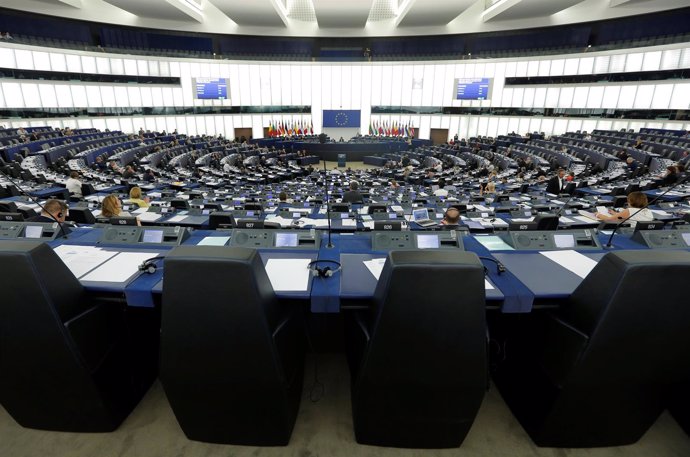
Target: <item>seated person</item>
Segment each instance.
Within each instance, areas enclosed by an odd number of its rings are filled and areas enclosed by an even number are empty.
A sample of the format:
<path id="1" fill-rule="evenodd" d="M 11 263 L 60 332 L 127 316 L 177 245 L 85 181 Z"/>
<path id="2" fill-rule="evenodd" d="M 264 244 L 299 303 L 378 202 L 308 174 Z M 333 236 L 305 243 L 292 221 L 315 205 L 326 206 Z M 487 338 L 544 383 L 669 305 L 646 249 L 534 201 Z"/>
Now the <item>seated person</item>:
<path id="1" fill-rule="evenodd" d="M 79 174 L 77 171 L 72 171 L 70 174 L 70 178 L 66 182 L 66 187 L 69 192 L 71 196 L 78 198 L 82 198 L 82 184 L 79 179 Z"/>
<path id="2" fill-rule="evenodd" d="M 110 161 L 109 168 L 111 172 L 119 174 L 121 171 L 121 169 L 115 160 L 111 160 L 113 161 Z"/>
<path id="3" fill-rule="evenodd" d="M 130 213 L 122 210 L 122 206 L 119 199 L 116 195 L 112 194 L 105 197 L 102 202 L 101 207 L 101 217 L 104 218 L 109 219 L 113 217 L 133 217 Z M 141 225 L 139 220 L 137 217 L 137 225 Z"/>
<path id="4" fill-rule="evenodd" d="M 444 217 L 439 224 L 446 226 L 456 226 L 460 225 L 460 212 L 457 208 L 453 207 L 449 207 L 446 211 Z"/>
<path id="5" fill-rule="evenodd" d="M 134 177 L 135 177 L 135 172 L 131 165 L 127 165 L 122 175 L 124 179 L 130 179 Z"/>
<path id="6" fill-rule="evenodd" d="M 71 230 L 68 226 L 65 225 L 65 220 L 69 213 L 68 206 L 64 201 L 56 199 L 48 199 L 43 205 L 41 212 L 38 216 L 33 217 L 28 220 L 29 222 L 52 223 L 58 222 L 64 235 L 70 234 Z"/>
<path id="7" fill-rule="evenodd" d="M 146 182 L 155 182 L 156 178 L 154 173 L 152 169 L 148 169 L 144 174 L 143 179 Z"/>
<path id="8" fill-rule="evenodd" d="M 612 221 L 625 220 L 628 216 L 632 227 L 635 227 L 637 221 L 652 221 L 654 218 L 652 213 L 646 206 L 648 203 L 647 196 L 641 192 L 632 192 L 627 196 L 628 208 L 618 212 L 610 210 L 608 215 L 597 213 L 596 215 L 598 219 L 605 221 Z"/>
<path id="9" fill-rule="evenodd" d="M 279 205 L 282 206 L 292 203 L 293 203 L 293 200 L 292 199 L 288 199 L 286 192 L 282 191 L 279 194 L 278 199 L 279 197 Z"/>
<path id="10" fill-rule="evenodd" d="M 104 171 L 108 168 L 106 164 L 101 156 L 97 156 L 96 159 L 92 167 L 98 171 Z"/>
<path id="11" fill-rule="evenodd" d="M 447 197 L 448 193 L 448 190 L 444 188 L 446 184 L 445 179 L 441 178 L 438 181 L 438 189 L 437 189 L 433 192 L 434 196 L 441 197 Z"/>
<path id="12" fill-rule="evenodd" d="M 349 186 L 349 190 L 343 194 L 342 203 L 363 203 L 363 197 L 358 190 L 358 181 L 351 181 Z"/>
<path id="13" fill-rule="evenodd" d="M 150 201 L 149 197 L 142 197 L 142 192 L 141 187 L 135 186 L 130 189 L 128 202 L 137 205 L 141 208 L 145 208 L 150 206 Z"/>

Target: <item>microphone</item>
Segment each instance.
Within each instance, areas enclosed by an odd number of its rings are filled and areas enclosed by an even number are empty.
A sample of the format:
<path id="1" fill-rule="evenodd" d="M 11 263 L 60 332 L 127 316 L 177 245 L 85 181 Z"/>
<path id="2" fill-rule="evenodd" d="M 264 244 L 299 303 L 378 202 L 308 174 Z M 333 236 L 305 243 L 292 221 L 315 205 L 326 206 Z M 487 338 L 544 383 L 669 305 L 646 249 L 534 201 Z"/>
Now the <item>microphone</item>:
<path id="1" fill-rule="evenodd" d="M 331 220 L 330 203 L 330 196 L 328 186 L 328 174 L 326 166 L 326 162 L 324 158 L 323 168 L 324 166 L 324 182 L 326 197 L 327 219 L 328 242 L 326 247 L 330 249 L 334 247 L 332 243 L 331 237 L 332 229 L 331 224 L 332 224 Z"/>
<path id="2" fill-rule="evenodd" d="M 565 209 L 572 198 L 574 197 L 575 193 L 573 192 L 566 200 L 556 213 L 555 215 L 558 217 L 560 217 L 562 213 Z"/>
<path id="3" fill-rule="evenodd" d="M 616 225 L 613 230 L 605 246 L 607 248 L 612 248 L 612 240 L 617 230 L 626 222 L 631 218 L 638 212 L 648 207 L 654 203 L 669 192 L 677 187 L 686 181 L 690 175 L 687 175 L 682 177 L 674 184 L 650 201 L 636 212 L 630 214 Z"/>
<path id="4" fill-rule="evenodd" d="M 4 171 L 4 167 L 6 166 L 6 162 L 0 157 L 0 172 L 9 180 L 11 184 L 15 186 L 21 193 L 27 197 L 41 209 L 43 213 L 47 214 L 51 218 L 57 223 L 63 238 L 66 239 L 68 238 L 67 232 L 64 227 L 64 223 L 60 222 L 53 214 L 45 210 L 45 208 L 38 200 L 33 197 L 21 187 L 18 183 L 14 181 L 10 174 Z"/>

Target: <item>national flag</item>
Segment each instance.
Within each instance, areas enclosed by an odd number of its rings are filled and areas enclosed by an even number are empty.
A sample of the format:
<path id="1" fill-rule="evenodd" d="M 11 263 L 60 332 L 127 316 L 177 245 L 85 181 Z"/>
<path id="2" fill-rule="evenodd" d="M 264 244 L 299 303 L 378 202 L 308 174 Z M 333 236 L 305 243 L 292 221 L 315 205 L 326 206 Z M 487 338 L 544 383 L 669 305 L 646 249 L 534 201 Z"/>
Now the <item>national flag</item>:
<path id="1" fill-rule="evenodd" d="M 415 135 L 415 129 L 412 124 L 409 129 L 410 131 L 409 137 L 410 135 L 410 137 L 414 137 Z"/>
<path id="2" fill-rule="evenodd" d="M 370 136 L 373 135 L 374 135 L 374 130 L 371 122 L 370 120 L 369 128 L 369 132 L 368 132 Z"/>
<path id="3" fill-rule="evenodd" d="M 410 136 L 410 131 L 409 122 L 408 122 L 405 127 L 405 136 L 408 137 Z"/>
<path id="4" fill-rule="evenodd" d="M 310 128 L 310 134 L 312 134 L 313 136 L 314 132 L 313 125 L 313 121 L 311 121 Z"/>
<path id="5" fill-rule="evenodd" d="M 399 131 L 398 129 L 398 125 L 397 121 L 395 121 L 393 127 L 393 134 L 394 136 L 398 136 Z"/>
<path id="6" fill-rule="evenodd" d="M 298 135 L 302 135 L 303 134 L 302 125 L 302 120 L 298 121 L 298 126 L 297 133 Z"/>
<path id="7" fill-rule="evenodd" d="M 378 129 L 379 135 L 383 135 L 384 133 L 383 125 L 381 121 L 379 121 L 379 125 Z"/>

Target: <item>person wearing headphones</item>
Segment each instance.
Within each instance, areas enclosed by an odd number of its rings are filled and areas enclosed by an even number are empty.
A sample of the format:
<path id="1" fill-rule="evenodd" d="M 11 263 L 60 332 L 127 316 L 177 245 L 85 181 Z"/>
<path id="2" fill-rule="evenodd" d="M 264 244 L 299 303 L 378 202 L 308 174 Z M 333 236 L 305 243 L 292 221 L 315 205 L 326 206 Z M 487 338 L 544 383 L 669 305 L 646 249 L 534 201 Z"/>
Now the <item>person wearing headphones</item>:
<path id="1" fill-rule="evenodd" d="M 64 225 L 67 217 L 69 213 L 67 204 L 64 201 L 56 199 L 50 199 L 44 203 L 40 214 L 29 219 L 28 222 L 51 223 L 59 222 L 64 235 L 66 235 L 71 232 L 70 228 Z"/>
<path id="2" fill-rule="evenodd" d="M 456 227 L 460 225 L 460 212 L 457 208 L 453 207 L 449 207 L 446 211 L 442 220 L 441 221 L 441 226 Z"/>

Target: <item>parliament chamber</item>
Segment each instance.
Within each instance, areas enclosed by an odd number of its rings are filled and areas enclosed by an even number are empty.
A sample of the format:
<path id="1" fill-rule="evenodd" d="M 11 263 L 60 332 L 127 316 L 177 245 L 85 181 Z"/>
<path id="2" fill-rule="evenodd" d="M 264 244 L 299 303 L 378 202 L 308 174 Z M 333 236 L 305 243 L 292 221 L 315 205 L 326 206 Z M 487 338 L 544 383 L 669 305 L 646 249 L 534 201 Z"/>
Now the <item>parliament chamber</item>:
<path id="1" fill-rule="evenodd" d="M 664 7 L 634 0 L 559 0 L 548 7 L 538 1 L 439 1 L 432 13 L 422 1 L 377 0 L 338 7 L 325 0 L 264 2 L 244 7 L 232 0 L 154 2 L 146 6 L 120 0 L 98 2 L 9 0 L 0 7 L 0 361 L 0 455 L 399 455 L 459 455 L 690 456 L 690 310 L 684 281 L 690 277 L 690 82 L 690 1 L 672 0 Z M 309 21 L 319 32 L 305 37 L 297 30 Z"/>

